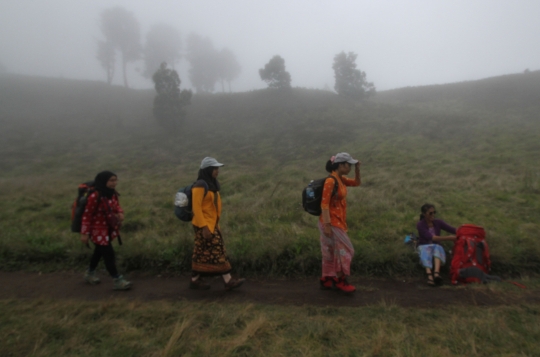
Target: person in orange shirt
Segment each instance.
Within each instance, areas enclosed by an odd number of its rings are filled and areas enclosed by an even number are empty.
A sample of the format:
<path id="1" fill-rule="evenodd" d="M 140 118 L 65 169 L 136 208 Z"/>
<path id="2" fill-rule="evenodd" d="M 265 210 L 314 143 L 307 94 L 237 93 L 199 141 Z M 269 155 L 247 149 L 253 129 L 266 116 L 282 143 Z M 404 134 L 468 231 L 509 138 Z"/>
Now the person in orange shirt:
<path id="1" fill-rule="evenodd" d="M 354 292 L 356 288 L 348 283 L 347 278 L 350 274 L 350 265 L 355 251 L 347 234 L 346 207 L 347 186 L 357 186 L 361 185 L 360 170 L 360 162 L 352 158 L 350 154 L 343 152 L 335 155 L 326 163 L 326 171 L 330 173 L 324 184 L 321 205 L 322 212 L 319 221 L 320 238 L 322 255 L 322 275 L 320 282 L 322 289 L 337 289 L 346 292 Z M 350 173 L 352 165 L 355 165 L 355 179 L 344 177 Z"/>
<path id="2" fill-rule="evenodd" d="M 190 281 L 190 289 L 208 290 L 211 286 L 203 280 L 202 276 L 209 276 L 222 275 L 226 291 L 230 290 L 241 286 L 245 280 L 232 278 L 230 273 L 232 268 L 226 253 L 221 232 L 218 224 L 220 219 L 222 206 L 220 194 L 220 185 L 217 179 L 220 167 L 224 165 L 211 157 L 206 157 L 202 160 L 197 180 L 192 188 L 192 203 L 193 217 L 192 222 L 195 232 L 194 250 L 192 256 L 192 277 Z"/>

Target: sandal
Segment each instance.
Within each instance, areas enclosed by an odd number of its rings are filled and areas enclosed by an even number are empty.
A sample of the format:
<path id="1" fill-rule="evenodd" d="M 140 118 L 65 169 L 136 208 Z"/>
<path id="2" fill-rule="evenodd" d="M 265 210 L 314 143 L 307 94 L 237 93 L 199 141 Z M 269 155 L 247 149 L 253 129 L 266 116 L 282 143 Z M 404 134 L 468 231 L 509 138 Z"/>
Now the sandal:
<path id="1" fill-rule="evenodd" d="M 435 282 L 434 277 L 432 273 L 426 273 L 427 281 L 427 285 L 431 287 L 435 287 L 437 286 Z"/>
<path id="2" fill-rule="evenodd" d="M 435 272 L 434 274 L 433 272 L 434 282 L 437 286 L 439 286 L 443 284 L 443 279 L 441 277 L 439 272 Z"/>

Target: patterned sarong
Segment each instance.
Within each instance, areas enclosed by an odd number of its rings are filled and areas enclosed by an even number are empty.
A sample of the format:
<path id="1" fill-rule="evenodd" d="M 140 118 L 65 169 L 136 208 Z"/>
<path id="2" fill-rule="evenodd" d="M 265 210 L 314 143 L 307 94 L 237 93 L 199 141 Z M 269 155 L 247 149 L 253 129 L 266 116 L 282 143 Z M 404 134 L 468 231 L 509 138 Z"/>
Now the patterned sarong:
<path id="1" fill-rule="evenodd" d="M 203 237 L 203 229 L 194 226 L 195 234 L 195 242 L 192 257 L 192 270 L 193 274 L 198 274 L 206 276 L 227 274 L 231 271 L 231 266 L 225 250 L 221 233 L 216 226 L 212 237 L 208 240 Z"/>
<path id="2" fill-rule="evenodd" d="M 340 271 L 346 276 L 350 276 L 350 267 L 352 259 L 354 255 L 354 249 L 350 240 L 346 232 L 340 228 L 332 226 L 332 237 L 327 237 L 324 233 L 323 224 L 319 222 L 320 238 L 322 257 L 322 277 L 328 276 L 335 277 Z"/>
<path id="3" fill-rule="evenodd" d="M 437 244 L 428 244 L 426 245 L 422 245 L 418 246 L 417 250 L 419 255 L 422 266 L 426 268 L 432 269 L 433 265 L 433 258 L 435 257 L 440 259 L 444 266 L 446 258 L 444 249 L 441 245 Z"/>

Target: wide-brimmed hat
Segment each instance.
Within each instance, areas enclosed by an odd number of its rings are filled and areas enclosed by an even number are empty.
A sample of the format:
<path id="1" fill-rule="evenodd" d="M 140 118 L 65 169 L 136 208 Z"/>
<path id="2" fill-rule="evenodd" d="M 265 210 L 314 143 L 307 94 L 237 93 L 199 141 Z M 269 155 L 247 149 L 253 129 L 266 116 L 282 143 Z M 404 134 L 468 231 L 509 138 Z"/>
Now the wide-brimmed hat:
<path id="1" fill-rule="evenodd" d="M 353 159 L 351 155 L 345 152 L 341 152 L 341 153 L 336 154 L 334 158 L 333 163 L 339 163 L 346 162 L 350 164 L 354 164 L 358 163 L 358 160 Z"/>
<path id="2" fill-rule="evenodd" d="M 202 160 L 201 164 L 200 169 L 204 169 L 208 167 L 220 167 L 225 165 L 223 164 L 218 162 L 215 158 L 211 157 L 206 157 Z"/>

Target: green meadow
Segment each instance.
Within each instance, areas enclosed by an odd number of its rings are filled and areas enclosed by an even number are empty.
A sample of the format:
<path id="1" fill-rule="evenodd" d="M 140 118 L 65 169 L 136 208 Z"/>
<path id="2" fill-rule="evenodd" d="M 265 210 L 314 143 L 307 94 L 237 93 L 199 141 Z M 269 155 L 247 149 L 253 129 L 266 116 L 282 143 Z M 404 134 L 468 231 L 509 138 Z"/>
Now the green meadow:
<path id="1" fill-rule="evenodd" d="M 421 274 L 416 254 L 402 242 L 406 234 L 414 232 L 420 206 L 428 201 L 436 205 L 439 217 L 455 226 L 470 222 L 485 227 L 491 252 L 494 274 L 511 275 L 540 273 L 540 71 L 454 84 L 400 89 L 378 93 L 372 100 L 355 104 L 331 92 L 298 88 L 287 91 L 260 90 L 233 94 L 194 95 L 181 130 L 169 133 L 157 127 L 151 113 L 154 92 L 121 88 L 97 82 L 15 76 L 0 77 L 0 270 L 48 270 L 84 268 L 91 254 L 70 231 L 70 209 L 79 183 L 91 180 L 97 172 L 107 169 L 118 174 L 120 198 L 126 214 L 122 247 L 116 247 L 122 271 L 189 272 L 193 233 L 191 226 L 178 220 L 173 213 L 173 198 L 177 189 L 194 181 L 202 158 L 211 155 L 226 164 L 220 172 L 224 210 L 221 224 L 227 249 L 236 272 L 248 276 L 284 276 L 317 275 L 321 269 L 317 219 L 301 210 L 301 190 L 310 180 L 325 177 L 324 163 L 335 153 L 345 150 L 361 161 L 362 186 L 348 190 L 348 229 L 356 251 L 352 268 L 353 274 L 381 276 Z"/>
<path id="2" fill-rule="evenodd" d="M 121 203 L 126 212 L 122 247 L 115 246 L 121 270 L 156 273 L 184 273 L 189 271 L 193 234 L 190 225 L 179 221 L 173 214 L 173 198 L 177 189 L 194 181 L 202 157 L 213 156 L 226 164 L 220 172 L 224 210 L 221 225 L 235 272 L 250 277 L 282 277 L 317 276 L 321 270 L 317 218 L 302 211 L 300 193 L 309 180 L 326 176 L 324 165 L 331 155 L 344 150 L 361 160 L 362 186 L 349 189 L 348 206 L 349 233 L 356 251 L 352 269 L 354 275 L 390 276 L 421 275 L 416 253 L 402 243 L 405 235 L 414 232 L 420 206 L 427 201 L 436 205 L 439 216 L 454 226 L 469 222 L 486 227 L 494 273 L 506 276 L 521 276 L 529 289 L 518 289 L 509 284 L 462 287 L 463 295 L 478 291 L 495 297 L 501 306 L 452 306 L 404 308 L 389 300 L 358 308 L 334 306 L 296 306 L 183 301 L 130 301 L 120 298 L 98 301 L 4 299 L 0 301 L 0 355 L 13 356 L 491 356 L 537 356 L 539 335 L 538 305 L 525 303 L 537 292 L 540 267 L 540 71 L 469 82 L 379 92 L 372 100 L 361 103 L 347 102 L 331 92 L 295 88 L 285 92 L 265 90 L 230 94 L 195 95 L 181 130 L 172 134 L 157 127 L 151 114 L 154 91 L 136 91 L 95 82 L 13 76 L 0 76 L 0 269 L 41 271 L 84 269 L 91 254 L 70 231 L 70 210 L 78 184 L 92 179 L 98 171 L 108 169 L 118 173 Z"/>

